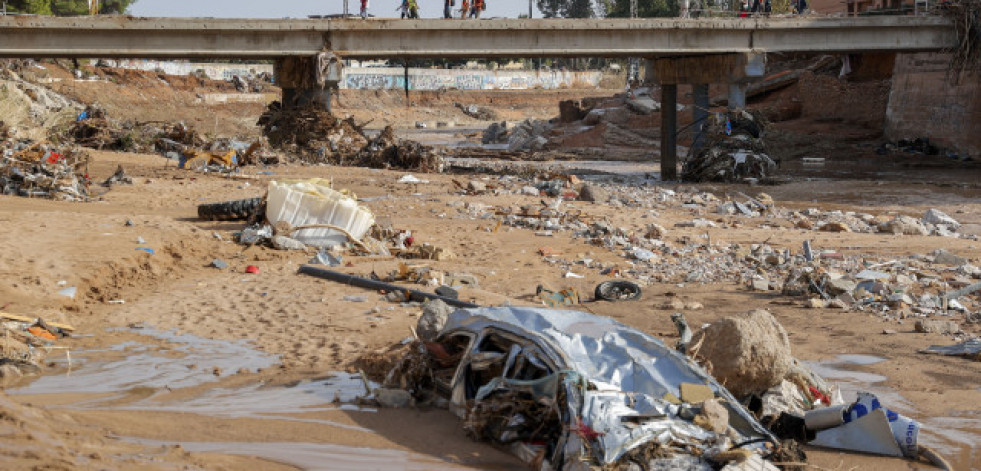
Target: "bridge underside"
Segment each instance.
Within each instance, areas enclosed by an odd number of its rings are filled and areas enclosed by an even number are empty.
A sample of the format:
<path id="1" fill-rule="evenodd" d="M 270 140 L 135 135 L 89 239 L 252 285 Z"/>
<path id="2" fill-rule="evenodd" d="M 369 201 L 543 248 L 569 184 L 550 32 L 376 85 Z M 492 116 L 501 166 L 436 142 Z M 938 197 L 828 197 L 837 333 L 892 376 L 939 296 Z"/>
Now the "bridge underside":
<path id="1" fill-rule="evenodd" d="M 507 19 L 460 22 L 440 20 L 265 19 L 259 20 L 183 18 L 142 18 L 118 16 L 57 18 L 37 16 L 0 16 L 0 57 L 64 58 L 69 57 L 222 59 L 264 59 L 291 56 L 311 56 L 327 46 L 345 58 L 377 59 L 434 58 L 626 57 L 648 57 L 751 52 L 820 52 L 931 51 L 952 47 L 957 41 L 952 23 L 940 17 L 796 18 L 749 19 L 745 18 L 676 19 Z"/>

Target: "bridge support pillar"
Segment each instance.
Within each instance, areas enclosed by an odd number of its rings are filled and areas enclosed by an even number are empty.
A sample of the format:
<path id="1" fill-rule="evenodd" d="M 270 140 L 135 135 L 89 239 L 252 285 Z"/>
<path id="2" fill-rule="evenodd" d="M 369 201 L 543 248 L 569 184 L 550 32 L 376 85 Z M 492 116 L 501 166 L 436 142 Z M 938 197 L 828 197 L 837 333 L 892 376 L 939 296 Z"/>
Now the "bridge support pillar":
<path id="1" fill-rule="evenodd" d="M 747 83 L 743 82 L 735 82 L 729 84 L 728 99 L 728 109 L 732 110 L 737 109 L 741 109 L 746 107 L 746 97 Z"/>
<path id="2" fill-rule="evenodd" d="M 668 181 L 678 179 L 677 167 L 677 84 L 661 84 L 661 157 L 660 161 L 661 173 L 661 180 Z"/>
<path id="3" fill-rule="evenodd" d="M 692 141 L 692 154 L 695 156 L 704 144 L 705 138 L 703 132 L 707 124 L 710 103 L 709 98 L 709 85 L 705 83 L 693 85 L 694 104 L 693 111 L 693 119 L 695 135 Z"/>
<path id="4" fill-rule="evenodd" d="M 693 118 L 695 132 L 692 142 L 693 151 L 697 151 L 705 143 L 701 132 L 707 120 L 709 109 L 708 83 L 730 83 L 729 106 L 741 108 L 745 106 L 745 94 L 748 82 L 762 77 L 765 70 L 765 55 L 761 53 L 739 53 L 737 54 L 721 54 L 681 57 L 664 57 L 651 60 L 647 62 L 646 82 L 661 85 L 661 170 L 662 180 L 674 180 L 678 179 L 677 168 L 677 85 L 682 84 L 693 84 L 694 105 Z"/>
<path id="5" fill-rule="evenodd" d="M 316 56 L 306 57 L 291 57 L 276 59 L 274 66 L 275 82 L 282 88 L 282 103 L 284 108 L 289 108 L 311 106 L 331 111 L 331 93 L 337 87 L 323 87 L 317 83 L 318 60 Z"/>

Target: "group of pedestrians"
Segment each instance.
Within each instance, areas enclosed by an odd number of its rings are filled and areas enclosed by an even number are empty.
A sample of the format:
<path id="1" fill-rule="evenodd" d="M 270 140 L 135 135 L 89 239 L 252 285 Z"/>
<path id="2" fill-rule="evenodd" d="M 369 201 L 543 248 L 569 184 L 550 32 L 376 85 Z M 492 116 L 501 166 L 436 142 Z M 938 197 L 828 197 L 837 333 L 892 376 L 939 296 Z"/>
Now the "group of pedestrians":
<path id="1" fill-rule="evenodd" d="M 460 11 L 460 19 L 473 18 L 480 18 L 481 13 L 486 9 L 486 0 L 459 0 L 462 2 Z M 408 18 L 413 19 L 419 18 L 419 13 L 418 0 L 401 0 L 401 4 L 395 10 L 400 11 L 402 19 Z M 449 19 L 454 18 L 453 9 L 456 5 L 456 0 L 444 0 L 444 18 Z M 369 4 L 368 0 L 361 0 L 361 4 L 360 17 L 367 19 Z"/>
<path id="2" fill-rule="evenodd" d="M 481 14 L 486 8 L 485 0 L 461 0 L 460 18 L 465 20 L 468 16 L 471 18 L 475 18 L 479 19 Z M 453 18 L 452 9 L 455 5 L 455 0 L 444 0 L 444 18 L 449 19 Z"/>
<path id="3" fill-rule="evenodd" d="M 418 7 L 418 0 L 402 0 L 401 4 L 396 10 L 401 12 L 401 19 L 410 18 L 419 18 Z"/>

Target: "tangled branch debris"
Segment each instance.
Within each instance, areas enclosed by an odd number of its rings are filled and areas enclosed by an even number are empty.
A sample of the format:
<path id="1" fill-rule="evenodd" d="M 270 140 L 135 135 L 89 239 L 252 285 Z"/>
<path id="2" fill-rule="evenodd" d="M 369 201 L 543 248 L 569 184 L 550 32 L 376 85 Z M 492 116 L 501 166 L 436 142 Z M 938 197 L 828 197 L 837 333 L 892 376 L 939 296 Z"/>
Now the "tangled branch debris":
<path id="1" fill-rule="evenodd" d="M 391 127 L 386 127 L 376 138 L 369 138 L 365 133 L 362 125 L 356 124 L 352 118 L 339 119 L 326 110 L 312 107 L 286 108 L 274 101 L 260 118 L 257 125 L 262 126 L 271 146 L 307 163 L 323 163 L 337 165 L 365 166 L 373 168 L 397 168 L 425 172 L 442 172 L 444 164 L 443 159 L 433 148 L 413 141 L 397 140 Z"/>
<path id="2" fill-rule="evenodd" d="M 760 179 L 767 177 L 776 169 L 777 163 L 767 155 L 763 137 L 766 122 L 761 115 L 742 110 L 716 115 L 710 120 L 706 133 L 707 144 L 694 156 L 690 156 L 684 163 L 682 177 L 686 181 L 700 182 L 704 181 L 733 182 L 751 178 Z"/>
<path id="3" fill-rule="evenodd" d="M 978 73 L 981 65 L 981 0 L 961 0 L 956 2 L 944 3 L 940 7 L 941 13 L 953 21 L 957 32 L 958 45 L 950 51 L 953 55 L 948 75 L 956 84 L 965 73 Z"/>

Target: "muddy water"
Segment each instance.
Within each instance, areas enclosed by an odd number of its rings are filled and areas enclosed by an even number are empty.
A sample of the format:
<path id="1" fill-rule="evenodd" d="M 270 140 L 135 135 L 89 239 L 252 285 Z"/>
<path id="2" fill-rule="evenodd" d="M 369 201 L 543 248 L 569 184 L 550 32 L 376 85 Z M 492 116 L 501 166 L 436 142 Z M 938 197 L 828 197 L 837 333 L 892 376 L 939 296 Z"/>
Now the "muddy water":
<path id="1" fill-rule="evenodd" d="M 371 470 L 416 471 L 439 469 L 469 469 L 422 455 L 403 451 L 341 446 L 330 444 L 285 442 L 180 442 L 181 446 L 187 451 L 254 456 L 312 471 L 356 471 Z M 150 446 L 160 446 L 172 444 L 167 442 L 123 438 L 132 441 Z"/>
<path id="2" fill-rule="evenodd" d="M 255 372 L 279 363 L 279 357 L 254 350 L 246 340 L 232 341 L 209 340 L 192 335 L 146 329 L 141 329 L 134 332 L 164 343 L 160 346 L 131 341 L 118 344 L 105 350 L 75 352 L 73 364 L 66 374 L 44 376 L 25 387 L 9 392 L 13 394 L 39 394 L 72 393 L 82 394 L 123 392 L 134 388 L 173 389 L 190 387 L 219 380 L 222 374 L 228 375 L 238 372 Z M 86 360 L 96 356 L 100 357 L 99 361 Z"/>
<path id="3" fill-rule="evenodd" d="M 245 341 L 225 341 L 204 339 L 193 335 L 143 329 L 136 332 L 147 337 L 147 343 L 128 341 L 103 350 L 77 351 L 71 368 L 64 374 L 44 376 L 26 387 L 6 391 L 13 395 L 79 395 L 80 401 L 60 406 L 75 409 L 180 412 L 212 417 L 264 419 L 319 424 L 346 430 L 374 433 L 368 428 L 312 417 L 311 413 L 341 409 L 371 412 L 375 409 L 359 407 L 352 404 L 358 397 L 366 395 L 366 386 L 359 374 L 335 372 L 324 378 L 303 381 L 287 386 L 267 386 L 259 382 L 233 388 L 213 387 L 192 398 L 168 401 L 163 392 L 172 389 L 191 387 L 217 381 L 216 368 L 230 374 L 240 371 L 254 371 L 276 365 L 279 357 L 255 350 Z M 463 469 L 421 454 L 403 451 L 296 442 L 285 443 L 152 441 L 134 437 L 122 437 L 127 441 L 165 445 L 179 444 L 189 451 L 210 452 L 256 456 L 310 470 L 326 469 L 339 470 L 384 469 L 418 470 L 427 469 Z M 113 401 L 138 388 L 154 390 L 149 396 L 125 401 Z M 376 388 L 378 384 L 368 383 L 367 388 Z"/>
<path id="4" fill-rule="evenodd" d="M 918 412 L 911 402 L 893 389 L 883 384 L 889 378 L 881 375 L 853 370 L 858 366 L 866 366 L 889 360 L 871 355 L 838 355 L 835 359 L 818 362 L 804 362 L 816 374 L 829 381 L 837 384 L 846 403 L 854 401 L 858 392 L 869 392 L 875 394 L 885 407 L 918 420 L 921 424 L 918 442 L 936 450 L 954 465 L 954 469 L 968 469 L 976 460 L 977 446 L 981 441 L 981 436 L 977 432 L 981 427 L 981 411 L 956 417 L 919 417 Z"/>

